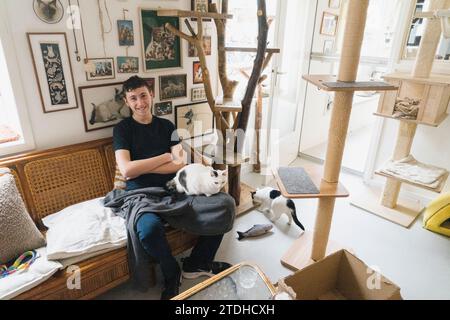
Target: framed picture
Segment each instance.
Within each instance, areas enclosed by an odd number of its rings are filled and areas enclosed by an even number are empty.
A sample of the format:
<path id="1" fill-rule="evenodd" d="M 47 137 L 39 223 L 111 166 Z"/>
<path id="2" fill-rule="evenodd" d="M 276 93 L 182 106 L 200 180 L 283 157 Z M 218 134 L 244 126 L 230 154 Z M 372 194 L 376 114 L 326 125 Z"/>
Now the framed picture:
<path id="1" fill-rule="evenodd" d="M 187 97 L 187 74 L 180 74 L 178 75 L 168 75 L 159 77 L 160 93 L 160 100 L 167 100 L 176 98 Z"/>
<path id="2" fill-rule="evenodd" d="M 201 65 L 199 61 L 195 61 L 194 63 L 193 61 L 193 84 L 196 84 L 203 83 L 203 78 Z"/>
<path id="3" fill-rule="evenodd" d="M 175 107 L 175 122 L 177 130 L 178 135 L 183 139 L 187 139 L 212 133 L 213 131 L 213 114 L 207 102 L 200 102 L 182 105 Z"/>
<path id="4" fill-rule="evenodd" d="M 211 36 L 204 36 L 203 39 L 203 48 L 206 56 L 207 55 L 211 55 Z M 188 57 L 198 57 L 198 55 L 197 48 L 190 42 L 188 42 Z"/>
<path id="5" fill-rule="evenodd" d="M 324 40 L 323 53 L 323 54 L 328 55 L 332 54 L 333 53 L 333 49 L 334 41 L 332 40 Z"/>
<path id="6" fill-rule="evenodd" d="M 177 29 L 179 29 L 179 17 L 161 17 L 157 15 L 157 10 L 152 10 L 140 9 L 141 32 L 143 64 L 144 66 L 144 72 L 148 72 L 157 69 L 181 67 L 181 53 L 180 38 L 170 32 L 165 28 L 165 24 L 169 23 Z"/>
<path id="7" fill-rule="evenodd" d="M 191 11 L 194 11 L 206 13 L 210 11 L 209 10 L 208 5 L 211 4 L 211 0 L 191 0 Z M 209 18 L 205 18 L 201 20 L 204 21 L 211 21 L 211 19 Z M 194 18 L 191 18 L 192 21 L 196 21 L 198 19 Z"/>
<path id="8" fill-rule="evenodd" d="M 153 109 L 153 114 L 156 116 L 162 116 L 172 114 L 173 110 L 171 101 L 166 101 L 168 102 L 163 102 L 155 103 Z"/>
<path id="9" fill-rule="evenodd" d="M 321 24 L 320 33 L 324 35 L 334 36 L 336 33 L 337 23 L 338 19 L 338 15 L 333 14 L 328 12 L 323 12 L 322 20 Z"/>
<path id="10" fill-rule="evenodd" d="M 89 81 L 94 80 L 113 79 L 115 78 L 114 59 L 112 58 L 92 58 L 87 60 L 92 64 L 92 71 L 86 72 L 86 79 Z"/>
<path id="11" fill-rule="evenodd" d="M 134 34 L 133 21 L 131 20 L 117 20 L 118 29 L 119 45 L 120 46 L 133 46 L 134 44 Z"/>
<path id="12" fill-rule="evenodd" d="M 155 78 L 143 78 L 147 83 L 150 88 L 154 98 L 155 96 Z"/>
<path id="13" fill-rule="evenodd" d="M 85 129 L 87 132 L 114 126 L 123 119 L 131 115 L 129 107 L 125 103 L 123 99 L 124 95 L 122 85 L 123 87 L 123 82 L 118 82 L 114 83 L 79 87 L 79 91 L 83 113 Z"/>
<path id="14" fill-rule="evenodd" d="M 117 63 L 118 73 L 138 73 L 139 71 L 139 61 L 138 57 L 121 56 L 117 56 Z"/>
<path id="15" fill-rule="evenodd" d="M 198 101 L 202 101 L 206 99 L 206 93 L 204 87 L 201 87 L 197 88 L 192 88 L 191 91 L 191 101 L 195 102 Z"/>
<path id="16" fill-rule="evenodd" d="M 68 49 L 66 34 L 61 31 L 56 33 L 27 33 L 27 36 L 37 83 L 39 89 L 41 101 L 44 113 L 53 112 L 70 109 L 77 108 L 77 104 L 74 81 L 71 66 L 70 57 L 68 53 Z"/>
<path id="17" fill-rule="evenodd" d="M 338 9 L 340 6 L 340 2 L 342 1 L 338 0 L 329 0 L 329 4 L 328 6 L 329 8 Z"/>

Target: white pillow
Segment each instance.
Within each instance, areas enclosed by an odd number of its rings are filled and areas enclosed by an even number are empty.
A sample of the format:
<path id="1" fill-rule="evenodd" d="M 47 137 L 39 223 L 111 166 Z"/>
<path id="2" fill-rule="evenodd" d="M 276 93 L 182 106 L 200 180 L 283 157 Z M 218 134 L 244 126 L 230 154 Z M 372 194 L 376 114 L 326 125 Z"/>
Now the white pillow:
<path id="1" fill-rule="evenodd" d="M 0 279 L 0 299 L 10 299 L 36 286 L 50 278 L 55 272 L 62 268 L 62 266 L 59 262 L 47 260 L 45 246 L 36 250 L 39 256 L 30 266 L 28 269 L 16 272 L 10 275 Z"/>
<path id="2" fill-rule="evenodd" d="M 52 260 L 63 259 L 82 255 L 87 253 L 99 251 L 110 248 L 117 248 L 125 246 L 127 241 L 127 235 L 125 221 L 124 219 L 114 214 L 111 209 L 103 206 L 100 198 L 96 198 L 91 200 L 76 204 L 68 207 L 54 214 L 48 216 L 42 219 L 45 226 L 49 228 L 46 234 L 47 242 L 47 253 L 48 259 Z"/>

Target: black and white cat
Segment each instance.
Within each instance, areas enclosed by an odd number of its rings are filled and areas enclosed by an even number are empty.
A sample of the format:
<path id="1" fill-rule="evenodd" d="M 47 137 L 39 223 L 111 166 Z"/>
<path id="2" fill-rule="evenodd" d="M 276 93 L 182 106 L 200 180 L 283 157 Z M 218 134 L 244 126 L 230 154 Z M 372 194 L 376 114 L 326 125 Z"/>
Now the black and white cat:
<path id="1" fill-rule="evenodd" d="M 270 187 L 266 187 L 250 193 L 255 204 L 259 204 L 259 210 L 266 213 L 270 214 L 269 220 L 273 222 L 279 219 L 283 213 L 287 215 L 288 219 L 288 224 L 291 225 L 292 221 L 303 230 L 305 229 L 301 222 L 297 218 L 295 205 L 293 201 L 282 196 L 280 191 Z"/>
<path id="2" fill-rule="evenodd" d="M 203 195 L 210 196 L 219 192 L 223 188 L 227 181 L 227 170 L 216 170 L 209 166 L 205 166 L 202 164 L 195 163 L 187 165 L 178 171 L 174 179 L 170 180 L 166 185 L 169 190 L 173 191 L 175 190 L 180 193 L 185 193 L 188 195 Z"/>

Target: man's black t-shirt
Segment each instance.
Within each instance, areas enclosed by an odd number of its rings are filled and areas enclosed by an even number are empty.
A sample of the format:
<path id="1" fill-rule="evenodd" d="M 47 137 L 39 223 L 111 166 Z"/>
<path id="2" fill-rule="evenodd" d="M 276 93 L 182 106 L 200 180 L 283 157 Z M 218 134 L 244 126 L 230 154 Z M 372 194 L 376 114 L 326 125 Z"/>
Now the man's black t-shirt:
<path id="1" fill-rule="evenodd" d="M 150 124 L 142 124 L 136 121 L 131 117 L 124 119 L 114 127 L 113 134 L 113 146 L 115 151 L 122 149 L 129 150 L 131 161 L 145 159 L 157 156 L 171 151 L 171 147 L 180 143 L 180 141 L 173 124 L 168 120 L 153 116 L 152 120 Z M 144 174 L 134 179 L 126 180 L 127 190 L 132 190 L 147 187 L 162 187 L 176 175 L 175 174 Z"/>

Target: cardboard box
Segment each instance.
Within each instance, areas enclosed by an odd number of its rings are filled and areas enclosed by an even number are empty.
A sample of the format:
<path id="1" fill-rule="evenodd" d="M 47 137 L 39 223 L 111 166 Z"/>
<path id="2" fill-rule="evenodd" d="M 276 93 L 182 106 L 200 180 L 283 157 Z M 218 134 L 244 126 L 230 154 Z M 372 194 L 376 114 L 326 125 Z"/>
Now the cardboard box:
<path id="1" fill-rule="evenodd" d="M 401 300 L 400 288 L 380 274 L 369 268 L 364 262 L 345 250 L 340 250 L 309 266 L 283 279 L 278 282 L 278 290 L 287 292 L 293 299 L 300 300 L 340 300 L 344 299 L 355 300 Z"/>

